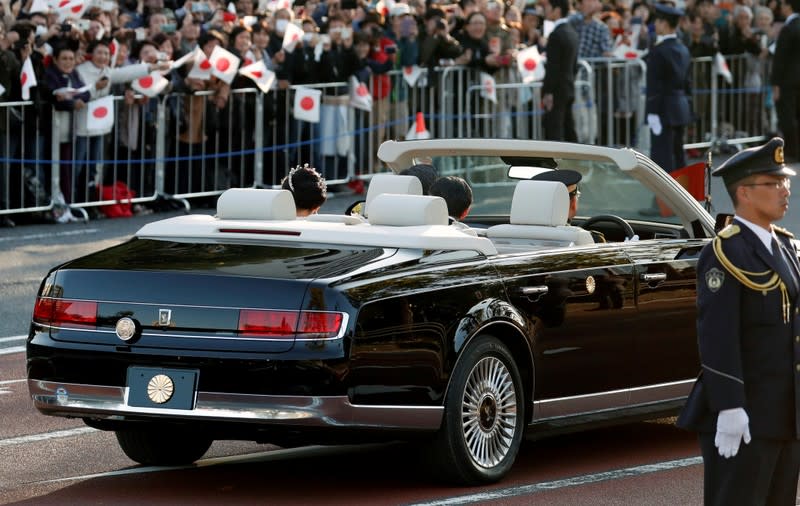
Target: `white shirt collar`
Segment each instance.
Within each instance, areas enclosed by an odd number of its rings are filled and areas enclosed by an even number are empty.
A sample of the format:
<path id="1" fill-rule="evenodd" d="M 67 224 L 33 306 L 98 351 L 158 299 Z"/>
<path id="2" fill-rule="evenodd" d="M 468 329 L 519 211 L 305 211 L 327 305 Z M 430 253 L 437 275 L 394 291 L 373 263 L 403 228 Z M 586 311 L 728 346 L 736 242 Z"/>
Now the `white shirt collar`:
<path id="1" fill-rule="evenodd" d="M 553 25 L 553 30 L 562 24 L 568 22 L 568 18 L 567 17 L 563 17 L 553 22 L 555 23 Z"/>
<path id="2" fill-rule="evenodd" d="M 666 40 L 673 38 L 677 38 L 676 34 L 674 33 L 669 33 L 671 34 L 659 35 L 657 36 L 655 44 L 657 45 L 661 43 Z"/>
<path id="3" fill-rule="evenodd" d="M 799 16 L 800 16 L 800 13 L 793 13 L 788 17 L 785 19 L 783 27 L 784 26 L 788 25 L 791 21 Z"/>
<path id="4" fill-rule="evenodd" d="M 774 237 L 777 241 L 777 238 L 771 230 L 767 230 L 762 227 L 751 222 L 735 214 L 734 218 L 739 221 L 745 225 L 752 231 L 756 234 L 756 235 L 762 242 L 770 253 L 772 253 L 772 240 Z"/>

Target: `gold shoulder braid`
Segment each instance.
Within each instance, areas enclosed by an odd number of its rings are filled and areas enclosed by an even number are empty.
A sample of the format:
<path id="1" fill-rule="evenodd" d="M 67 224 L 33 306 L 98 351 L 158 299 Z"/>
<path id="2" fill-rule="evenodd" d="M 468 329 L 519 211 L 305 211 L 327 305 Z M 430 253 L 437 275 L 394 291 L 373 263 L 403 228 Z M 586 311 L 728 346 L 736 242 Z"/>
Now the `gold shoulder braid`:
<path id="1" fill-rule="evenodd" d="M 784 323 L 789 323 L 790 307 L 789 297 L 786 285 L 780 278 L 776 272 L 769 270 L 757 273 L 743 270 L 737 267 L 727 258 L 722 249 L 722 230 L 719 236 L 713 239 L 713 248 L 715 255 L 723 267 L 741 283 L 746 287 L 756 291 L 760 291 L 765 295 L 770 291 L 777 289 L 781 290 L 783 319 Z M 761 277 L 769 275 L 771 271 L 772 275 L 765 283 L 758 283 L 752 280 L 751 277 Z"/>
<path id="2" fill-rule="evenodd" d="M 724 239 L 727 239 L 739 233 L 741 229 L 738 225 L 734 224 L 728 225 L 718 232 L 718 235 Z"/>
<path id="3" fill-rule="evenodd" d="M 794 238 L 794 234 L 788 230 L 784 228 L 773 225 L 772 227 L 773 231 L 782 235 L 786 236 L 790 238 Z"/>

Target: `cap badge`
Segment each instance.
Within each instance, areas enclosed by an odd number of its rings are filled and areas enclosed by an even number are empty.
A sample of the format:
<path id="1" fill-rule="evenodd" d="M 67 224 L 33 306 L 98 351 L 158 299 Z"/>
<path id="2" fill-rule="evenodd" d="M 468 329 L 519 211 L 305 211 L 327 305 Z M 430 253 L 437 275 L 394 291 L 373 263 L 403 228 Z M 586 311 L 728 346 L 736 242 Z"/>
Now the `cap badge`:
<path id="1" fill-rule="evenodd" d="M 722 286 L 724 281 L 725 276 L 723 272 L 715 267 L 709 270 L 705 275 L 706 283 L 709 289 L 712 293 L 716 293 Z"/>
<path id="2" fill-rule="evenodd" d="M 774 159 L 775 163 L 779 164 L 783 164 L 784 162 L 784 150 L 783 146 L 780 146 L 775 149 L 774 154 Z"/>

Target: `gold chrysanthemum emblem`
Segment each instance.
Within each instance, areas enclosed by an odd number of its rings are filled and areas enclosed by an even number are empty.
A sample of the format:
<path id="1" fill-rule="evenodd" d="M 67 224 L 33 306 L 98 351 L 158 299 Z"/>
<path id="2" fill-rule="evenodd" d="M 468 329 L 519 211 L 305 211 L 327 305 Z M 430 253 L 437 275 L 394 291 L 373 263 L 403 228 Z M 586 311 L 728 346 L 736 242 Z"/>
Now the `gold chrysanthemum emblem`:
<path id="1" fill-rule="evenodd" d="M 147 386 L 147 395 L 152 402 L 160 404 L 167 402 L 172 397 L 174 390 L 174 383 L 167 375 L 159 374 L 151 378 Z"/>

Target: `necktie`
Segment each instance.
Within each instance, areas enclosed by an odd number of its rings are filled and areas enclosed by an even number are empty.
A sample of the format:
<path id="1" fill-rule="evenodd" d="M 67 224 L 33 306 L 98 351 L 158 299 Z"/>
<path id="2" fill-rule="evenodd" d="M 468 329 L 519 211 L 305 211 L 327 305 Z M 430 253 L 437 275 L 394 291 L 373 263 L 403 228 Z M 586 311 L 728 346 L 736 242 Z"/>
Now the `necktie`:
<path id="1" fill-rule="evenodd" d="M 792 265 L 787 257 L 787 253 L 774 236 L 771 241 L 773 255 L 778 266 L 778 273 L 781 278 L 790 290 L 791 292 L 795 292 L 797 288 L 797 281 L 793 273 L 793 269 Z"/>

